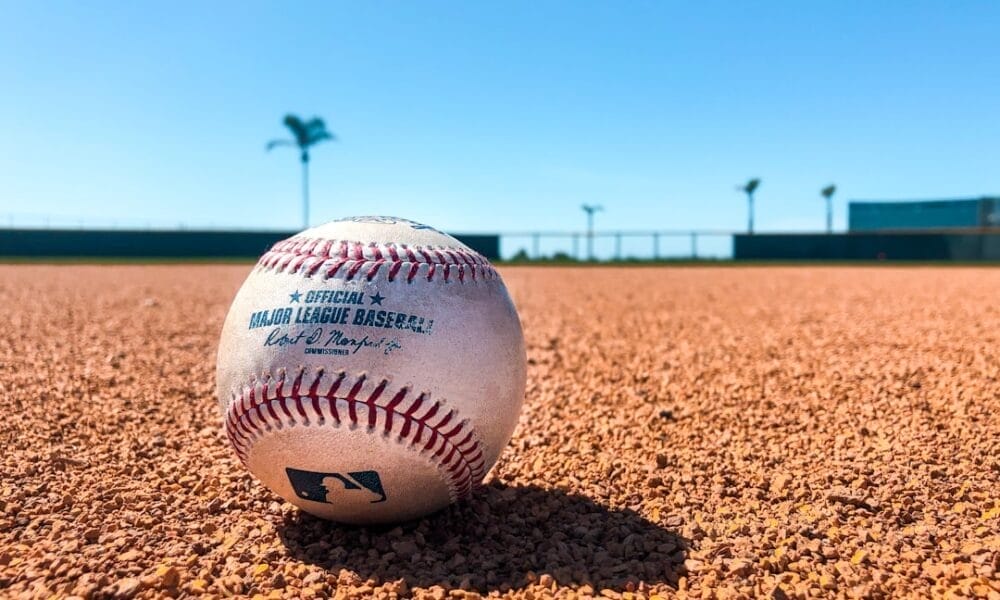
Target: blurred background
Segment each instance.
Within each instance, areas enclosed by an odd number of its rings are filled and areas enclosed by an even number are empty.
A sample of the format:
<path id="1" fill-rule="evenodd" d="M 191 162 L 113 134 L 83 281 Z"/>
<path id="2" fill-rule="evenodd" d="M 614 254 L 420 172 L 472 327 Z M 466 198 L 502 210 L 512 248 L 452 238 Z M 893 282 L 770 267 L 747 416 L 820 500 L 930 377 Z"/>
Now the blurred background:
<path id="1" fill-rule="evenodd" d="M 1000 260 L 1000 166 L 998 160 L 1000 85 L 999 4 L 994 2 L 768 3 L 556 2 L 184 3 L 0 2 L 0 256 L 256 256 L 273 241 L 310 225 L 356 214 L 399 215 L 458 234 L 488 255 L 521 260 L 703 259 Z M 330 138 L 302 139 L 314 117 Z M 308 145 L 308 174 L 304 172 L 302 145 Z"/>

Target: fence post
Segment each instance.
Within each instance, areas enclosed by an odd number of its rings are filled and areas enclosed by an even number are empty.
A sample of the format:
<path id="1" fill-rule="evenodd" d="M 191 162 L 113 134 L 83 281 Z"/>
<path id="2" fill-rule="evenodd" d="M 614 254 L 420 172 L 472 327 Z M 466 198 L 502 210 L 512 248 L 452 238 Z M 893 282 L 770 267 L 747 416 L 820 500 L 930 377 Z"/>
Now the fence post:
<path id="1" fill-rule="evenodd" d="M 615 237 L 615 259 L 621 261 L 621 246 L 622 236 L 621 232 L 616 232 Z"/>
<path id="2" fill-rule="evenodd" d="M 540 235 L 541 234 L 537 233 L 532 234 L 533 242 L 533 256 L 536 260 L 541 258 L 540 251 Z"/>
<path id="3" fill-rule="evenodd" d="M 698 235 L 697 232 L 691 231 L 691 259 L 697 259 L 698 257 L 697 239 Z"/>
<path id="4" fill-rule="evenodd" d="M 654 260 L 659 260 L 659 233 L 653 233 L 653 254 Z"/>
<path id="5" fill-rule="evenodd" d="M 572 241 L 573 255 L 574 259 L 579 260 L 579 233 L 572 233 Z"/>

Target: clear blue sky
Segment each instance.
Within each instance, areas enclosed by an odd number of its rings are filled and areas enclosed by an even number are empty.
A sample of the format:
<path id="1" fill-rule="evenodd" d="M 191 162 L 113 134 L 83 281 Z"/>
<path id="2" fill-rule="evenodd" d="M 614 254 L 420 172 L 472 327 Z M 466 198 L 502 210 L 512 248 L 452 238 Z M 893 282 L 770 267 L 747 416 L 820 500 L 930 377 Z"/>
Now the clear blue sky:
<path id="1" fill-rule="evenodd" d="M 340 139 L 313 152 L 313 211 L 316 222 L 352 214 L 398 214 L 458 232 L 582 227 L 581 202 L 604 204 L 598 228 L 744 228 L 747 206 L 733 186 L 759 175 L 758 227 L 763 230 L 816 229 L 823 225 L 823 204 L 817 192 L 827 182 L 838 183 L 837 224 L 843 226 L 846 199 L 958 197 L 1000 193 L 1000 2 L 363 2 L 343 3 L 17 2 L 0 1 L 0 225 L 9 213 L 165 225 L 297 228 L 301 219 L 298 157 L 290 150 L 263 151 L 267 140 L 286 135 L 280 121 L 286 112 L 323 116 Z"/>

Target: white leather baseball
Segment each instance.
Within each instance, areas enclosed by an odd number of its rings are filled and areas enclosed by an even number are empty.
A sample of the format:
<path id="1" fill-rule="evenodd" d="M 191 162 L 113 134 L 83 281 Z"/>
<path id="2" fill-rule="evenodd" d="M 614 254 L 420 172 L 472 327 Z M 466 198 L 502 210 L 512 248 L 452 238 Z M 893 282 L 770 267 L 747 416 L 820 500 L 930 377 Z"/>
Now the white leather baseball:
<path id="1" fill-rule="evenodd" d="M 478 485 L 510 439 L 517 421 L 525 389 L 525 350 L 519 319 L 501 278 L 485 258 L 444 233 L 407 220 L 384 217 L 358 217 L 336 221 L 310 229 L 281 242 L 264 254 L 237 294 L 224 324 L 218 353 L 217 390 L 227 436 L 244 465 L 270 489 L 307 512 L 336 521 L 359 524 L 403 521 L 425 515 L 469 494 Z"/>

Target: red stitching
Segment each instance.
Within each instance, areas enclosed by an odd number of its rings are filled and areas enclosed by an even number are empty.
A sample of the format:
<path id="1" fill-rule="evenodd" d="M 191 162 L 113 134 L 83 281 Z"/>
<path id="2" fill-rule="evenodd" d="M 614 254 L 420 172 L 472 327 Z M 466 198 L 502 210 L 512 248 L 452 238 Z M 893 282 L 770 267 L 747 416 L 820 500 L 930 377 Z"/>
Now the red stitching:
<path id="1" fill-rule="evenodd" d="M 322 251 L 316 253 L 318 256 L 328 258 L 330 257 L 330 250 L 332 249 L 333 241 L 331 240 L 323 240 Z"/>
<path id="2" fill-rule="evenodd" d="M 293 274 L 298 273 L 310 278 L 325 268 L 325 278 L 332 278 L 340 274 L 348 281 L 360 276 L 371 281 L 387 266 L 386 277 L 390 282 L 403 277 L 410 284 L 417 276 L 421 266 L 427 265 L 426 280 L 433 281 L 439 274 L 446 283 L 455 280 L 453 270 L 457 270 L 457 281 L 464 284 L 470 278 L 474 283 L 481 277 L 485 280 L 498 278 L 497 272 L 485 257 L 473 251 L 457 248 L 426 246 L 410 247 L 406 245 L 382 244 L 340 241 L 318 238 L 293 237 L 277 243 L 258 260 L 258 268 Z M 403 270 L 404 265 L 409 265 L 409 269 Z"/>
<path id="3" fill-rule="evenodd" d="M 345 259 L 340 259 L 335 261 L 331 267 L 327 272 L 327 278 L 331 278 L 335 276 L 337 272 L 340 268 L 346 262 Z"/>
<path id="4" fill-rule="evenodd" d="M 382 265 L 386 262 L 384 259 L 380 258 L 374 262 L 369 270 L 365 276 L 367 280 L 371 281 L 375 276 L 379 270 Z"/>
<path id="5" fill-rule="evenodd" d="M 346 278 L 349 280 L 354 278 L 354 277 L 361 269 L 365 265 L 365 261 L 359 259 L 355 261 L 353 265 L 349 269 L 346 274 Z"/>
<path id="6" fill-rule="evenodd" d="M 288 382 L 283 372 L 273 379 L 269 376 L 253 381 L 230 400 L 225 423 L 226 433 L 240 460 L 246 465 L 250 449 L 256 441 L 270 431 L 298 425 L 311 426 L 310 417 L 302 403 L 306 400 L 321 422 L 326 418 L 321 401 L 325 399 L 329 416 L 336 424 L 343 422 L 337 408 L 337 403 L 347 403 L 348 424 L 365 427 L 371 432 L 378 430 L 385 435 L 397 434 L 398 441 L 428 457 L 440 470 L 455 500 L 466 496 L 485 475 L 481 445 L 470 423 L 459 419 L 454 409 L 447 409 L 438 401 L 431 402 L 426 393 L 418 394 L 405 410 L 400 410 L 412 390 L 403 387 L 390 396 L 385 393 L 389 385 L 389 380 L 379 380 L 367 395 L 361 392 L 372 385 L 363 374 L 355 378 L 346 394 L 337 392 L 348 378 L 345 372 L 339 372 L 335 379 L 325 378 L 322 369 L 317 369 L 314 380 L 307 386 L 303 385 L 305 370 L 299 370 L 294 379 Z M 319 391 L 323 380 L 330 381 L 327 392 Z M 365 407 L 366 417 L 360 419 L 357 412 L 359 406 Z M 430 406 L 420 417 L 416 414 L 430 402 Z M 379 398 L 388 398 L 388 402 L 379 405 Z M 385 424 L 379 428 L 378 420 L 381 415 Z"/>

